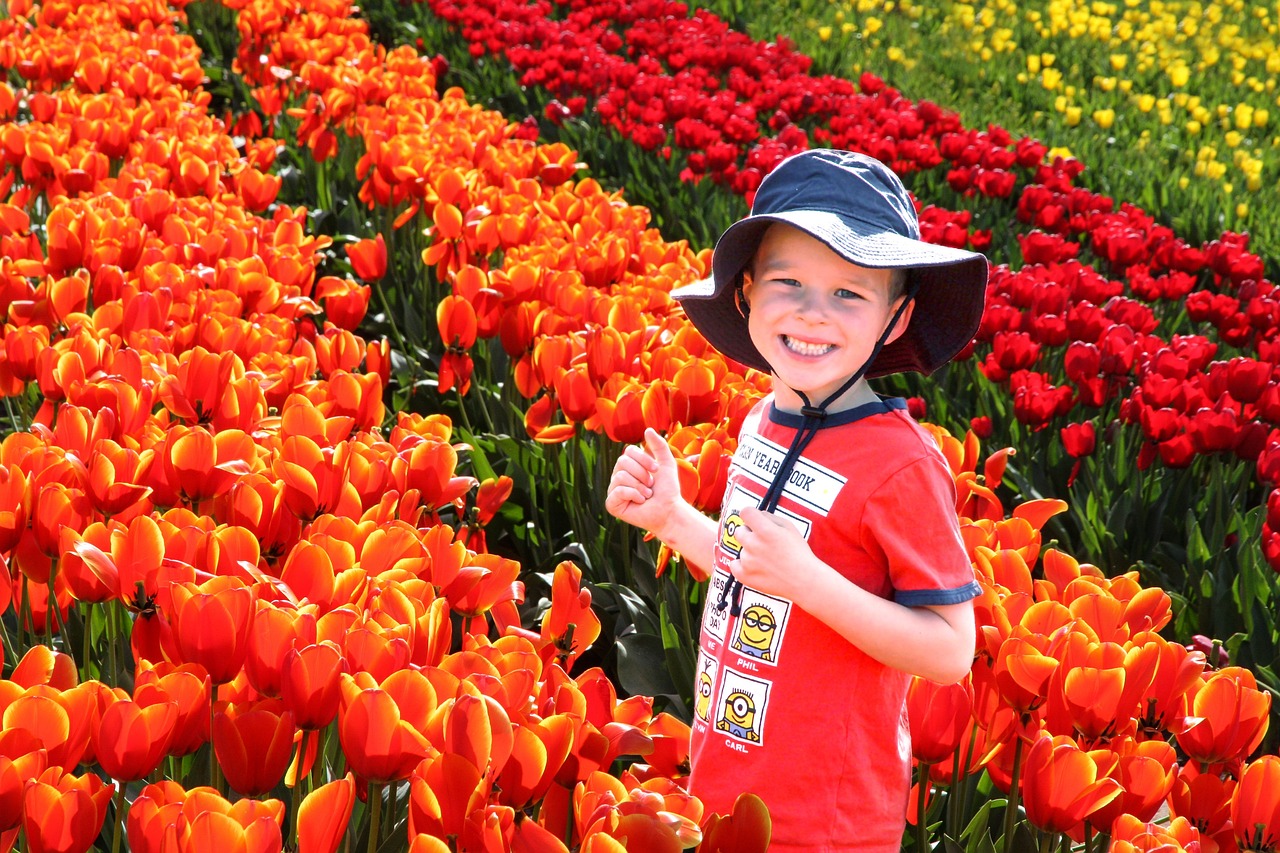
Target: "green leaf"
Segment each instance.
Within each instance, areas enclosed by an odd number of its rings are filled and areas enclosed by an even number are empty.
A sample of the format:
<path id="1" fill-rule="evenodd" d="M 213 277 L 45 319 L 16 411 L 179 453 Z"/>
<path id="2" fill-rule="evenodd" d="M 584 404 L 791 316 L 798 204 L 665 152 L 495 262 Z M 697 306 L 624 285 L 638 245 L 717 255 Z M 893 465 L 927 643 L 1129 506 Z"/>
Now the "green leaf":
<path id="1" fill-rule="evenodd" d="M 630 694 L 652 696 L 672 694 L 677 691 L 666 666 L 667 657 L 663 643 L 663 638 L 654 634 L 633 633 L 619 638 L 616 645 L 618 658 L 618 676 L 621 687 Z"/>

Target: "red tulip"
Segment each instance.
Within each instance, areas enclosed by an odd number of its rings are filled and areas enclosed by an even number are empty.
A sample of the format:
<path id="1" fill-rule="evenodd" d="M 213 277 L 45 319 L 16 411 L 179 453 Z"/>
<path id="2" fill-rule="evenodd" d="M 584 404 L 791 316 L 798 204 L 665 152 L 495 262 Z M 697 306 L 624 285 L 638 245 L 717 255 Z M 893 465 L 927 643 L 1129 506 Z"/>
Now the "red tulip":
<path id="1" fill-rule="evenodd" d="M 380 280 L 387 272 L 387 254 L 386 245 L 382 235 L 378 234 L 374 239 L 363 239 L 348 245 L 346 250 L 351 263 L 353 272 L 360 278 L 367 282 Z"/>
<path id="2" fill-rule="evenodd" d="M 200 664 L 209 674 L 215 685 L 228 683 L 234 679 L 243 665 L 248 649 L 254 614 L 254 592 L 237 577 L 218 576 L 201 585 L 189 582 L 172 584 L 173 611 L 170 616 L 179 649 L 185 661 Z"/>
<path id="3" fill-rule="evenodd" d="M 341 650 L 335 644 L 327 642 L 291 649 L 285 656 L 281 671 L 281 696 L 285 706 L 294 713 L 296 725 L 303 729 L 320 729 L 328 725 L 337 715 L 342 696 L 341 677 L 346 667 Z"/>
<path id="4" fill-rule="evenodd" d="M 258 797 L 268 792 L 282 780 L 290 762 L 296 729 L 291 712 L 284 710 L 279 700 L 268 700 L 243 708 L 229 705 L 224 712 L 215 712 L 213 723 L 213 743 L 219 764 L 230 786 L 236 791 L 248 797 Z"/>
<path id="5" fill-rule="evenodd" d="M 910 725 L 912 752 L 917 761 L 927 764 L 937 764 L 949 759 L 958 747 L 964 735 L 970 730 L 973 710 L 973 688 L 969 678 L 952 684 L 942 685 L 920 678 L 913 678 L 907 694 L 907 707 Z"/>

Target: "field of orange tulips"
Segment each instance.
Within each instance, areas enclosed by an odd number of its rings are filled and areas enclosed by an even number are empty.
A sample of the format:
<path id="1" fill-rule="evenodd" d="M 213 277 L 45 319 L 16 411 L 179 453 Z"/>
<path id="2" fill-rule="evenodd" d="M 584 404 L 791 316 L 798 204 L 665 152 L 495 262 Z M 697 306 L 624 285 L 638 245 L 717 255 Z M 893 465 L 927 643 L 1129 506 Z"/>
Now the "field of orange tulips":
<path id="1" fill-rule="evenodd" d="M 769 380 L 711 351 L 668 295 L 707 272 L 710 234 L 782 154 L 811 143 L 873 146 L 913 179 L 929 238 L 992 251 L 1012 239 L 1026 263 L 994 267 L 991 312 L 969 361 L 914 411 L 948 423 L 931 427 L 955 476 L 960 524 L 980 584 L 978 653 L 969 679 L 947 687 L 917 680 L 908 699 L 917 779 L 905 847 L 962 849 L 1273 850 L 1280 841 L 1280 766 L 1271 732 L 1274 663 L 1262 653 L 1275 622 L 1262 619 L 1227 648 L 1185 630 L 1229 593 L 1174 590 L 1089 552 L 1106 530 L 1058 542 L 1071 508 L 1018 463 L 1049 436 L 1075 490 L 1121 488 L 1090 466 L 1109 426 L 1101 413 L 1066 424 L 1071 405 L 1116 412 L 1162 475 L 1150 512 L 1167 512 L 1178 472 L 1239 467 L 1251 498 L 1273 475 L 1274 335 L 1260 261 L 1230 234 L 1202 249 L 1072 186 L 1077 161 L 1047 158 L 1046 143 L 965 129 L 951 112 L 911 104 L 875 80 L 821 82 L 844 107 L 790 124 L 715 96 L 749 145 L 696 159 L 654 137 L 655 116 L 563 82 L 532 110 L 542 79 L 495 103 L 524 104 L 521 115 L 486 110 L 484 86 L 513 86 L 547 59 L 450 34 L 447 3 L 402 10 L 442 17 L 412 34 L 375 2 L 362 13 L 344 0 L 204 0 L 189 4 L 8 0 L 0 46 L 0 380 L 5 426 L 0 445 L 0 847 L 28 851 L 443 851 L 765 851 L 770 804 L 746 793 L 728 814 L 712 814 L 686 789 L 694 634 L 707 580 L 663 547 L 605 519 L 602 488 L 619 452 L 653 426 L 673 445 L 687 498 L 709 513 L 718 508 L 740 423 Z M 799 120 L 808 63 L 785 47 L 756 42 L 708 13 L 581 0 L 578 34 L 611 55 L 610 21 L 629 14 L 631 46 L 675 44 L 644 16 L 718 32 L 739 62 L 780 53 L 797 76 L 774 88 Z M 1116 286 L 1213 321 L 1252 355 L 1214 362 L 1218 344 L 1146 324 L 1144 304 Z M 1279 564 L 1280 495 L 1250 509 L 1253 528 L 1204 526 Z M 625 182 L 626 167 L 707 207 L 685 231 L 633 199 L 664 190 Z M 540 33 L 564 18 L 548 4 L 515 4 L 499 17 Z M 1117 281 L 1072 261 L 1074 230 L 1088 231 L 1090 250 L 1129 271 Z M 1028 354 L 1064 349 L 1065 381 Z M 1265 611 L 1275 585 L 1261 574 L 1246 602 Z M 879 134 L 835 121 L 854 103 Z M 742 69 L 714 78 L 751 97 Z M 677 67 L 669 56 L 642 60 L 650 76 Z M 994 228 L 997 212 L 1018 225 L 1016 241 Z M 694 141 L 705 115 L 676 134 Z M 1125 254 L 1139 226 L 1144 254 Z"/>

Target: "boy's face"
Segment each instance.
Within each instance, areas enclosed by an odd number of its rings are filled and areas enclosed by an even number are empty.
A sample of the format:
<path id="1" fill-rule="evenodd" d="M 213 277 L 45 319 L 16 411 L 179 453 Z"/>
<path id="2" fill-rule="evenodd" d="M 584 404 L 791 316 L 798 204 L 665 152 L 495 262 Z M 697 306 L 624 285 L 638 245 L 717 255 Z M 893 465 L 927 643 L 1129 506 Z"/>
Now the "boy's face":
<path id="1" fill-rule="evenodd" d="M 821 404 L 864 364 L 904 296 L 891 297 L 891 270 L 865 268 L 848 262 L 813 237 L 788 225 L 774 224 L 765 232 L 751 264 L 744 273 L 744 296 L 749 306 L 748 325 L 752 342 L 773 369 L 776 402 L 782 410 L 798 411 L 803 402 L 793 391 L 805 392 L 813 406 Z M 871 400 L 871 391 L 862 380 L 828 407 L 829 412 L 846 409 Z M 911 309 L 906 309 L 888 340 L 895 340 L 908 325 Z"/>

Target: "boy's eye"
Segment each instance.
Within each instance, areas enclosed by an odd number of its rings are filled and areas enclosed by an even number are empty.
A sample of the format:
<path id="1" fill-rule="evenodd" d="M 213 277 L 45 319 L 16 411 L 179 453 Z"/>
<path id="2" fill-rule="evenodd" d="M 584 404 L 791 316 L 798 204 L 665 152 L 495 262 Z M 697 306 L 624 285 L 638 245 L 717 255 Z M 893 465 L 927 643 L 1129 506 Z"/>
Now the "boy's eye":
<path id="1" fill-rule="evenodd" d="M 847 289 L 841 288 L 836 291 L 836 296 L 841 299 L 862 299 L 861 294 Z"/>

